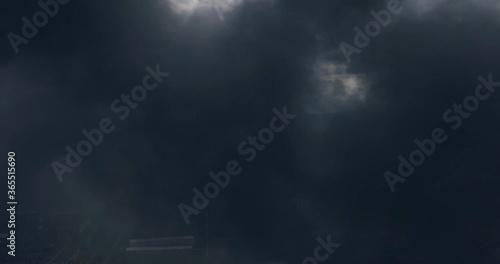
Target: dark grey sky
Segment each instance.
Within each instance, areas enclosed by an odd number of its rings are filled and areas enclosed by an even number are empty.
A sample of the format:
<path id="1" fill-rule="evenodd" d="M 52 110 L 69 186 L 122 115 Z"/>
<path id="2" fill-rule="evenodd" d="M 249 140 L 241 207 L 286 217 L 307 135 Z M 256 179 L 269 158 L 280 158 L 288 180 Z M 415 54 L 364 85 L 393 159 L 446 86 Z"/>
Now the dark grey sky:
<path id="1" fill-rule="evenodd" d="M 1 44 L 0 83 L 1 149 L 17 151 L 19 199 L 26 211 L 36 210 L 46 213 L 76 211 L 95 213 L 117 200 L 121 201 L 116 214 L 126 214 L 138 237 L 190 233 L 202 234 L 206 211 L 192 218 L 193 226 L 186 227 L 177 208 L 178 203 L 191 201 L 193 187 L 202 188 L 210 179 L 207 172 L 223 169 L 228 160 L 244 160 L 237 150 L 238 144 L 267 125 L 273 114 L 271 109 L 286 106 L 290 112 L 299 116 L 251 163 L 242 163 L 243 170 L 207 209 L 220 203 L 227 224 L 213 233 L 214 238 L 237 234 L 249 259 L 273 259 L 295 264 L 313 253 L 316 237 L 330 234 L 343 246 L 327 261 L 345 263 L 396 263 L 393 250 L 401 247 L 407 263 L 484 263 L 495 247 L 499 247 L 498 178 L 500 95 L 493 93 L 455 132 L 441 119 L 445 110 L 473 95 L 480 75 L 500 80 L 499 2 L 491 0 L 415 0 L 403 4 L 403 10 L 348 64 L 338 46 L 343 41 L 353 45 L 354 27 L 363 28 L 372 18 L 369 11 L 385 9 L 385 1 L 248 0 L 225 12 L 223 22 L 210 4 L 187 0 L 69 1 L 28 44 L 20 44 L 18 55 L 14 52 L 7 37 L 9 31 L 20 35 L 23 16 L 31 17 L 39 8 L 34 0 L 0 4 L 3 37 Z M 74 146 L 84 138 L 80 130 L 97 128 L 101 118 L 111 118 L 117 128 L 60 184 L 51 167 L 52 161 L 64 159 L 66 145 Z M 397 172 L 399 154 L 407 157 L 415 147 L 413 140 L 428 138 L 435 127 L 442 127 L 450 138 L 403 183 L 396 185 L 396 192 L 392 194 L 382 174 L 386 171 Z M 111 102 L 141 83 L 149 64 L 172 74 L 121 122 L 110 109 Z M 117 217 L 109 212 L 106 221 Z"/>

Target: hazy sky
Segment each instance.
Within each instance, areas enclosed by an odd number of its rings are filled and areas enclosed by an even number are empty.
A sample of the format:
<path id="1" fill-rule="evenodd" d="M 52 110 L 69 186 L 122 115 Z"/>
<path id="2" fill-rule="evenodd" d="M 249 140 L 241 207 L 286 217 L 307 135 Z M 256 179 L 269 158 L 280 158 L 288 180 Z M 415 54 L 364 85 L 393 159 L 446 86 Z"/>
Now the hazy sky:
<path id="1" fill-rule="evenodd" d="M 313 252 L 316 237 L 331 235 L 341 246 L 328 262 L 347 263 L 398 263 L 394 250 L 408 263 L 487 263 L 495 247 L 500 247 L 499 194 L 499 170 L 500 95 L 493 93 L 455 132 L 443 119 L 443 113 L 474 93 L 479 84 L 478 77 L 491 75 L 500 83 L 500 3 L 492 0 L 419 0 L 403 2 L 401 14 L 392 14 L 391 23 L 347 62 L 340 48 L 342 42 L 354 45 L 355 27 L 361 28 L 374 19 L 369 12 L 387 9 L 385 1 L 287 0 L 174 0 L 70 1 L 27 43 L 19 45 L 19 53 L 15 53 L 6 34 L 10 32 L 20 35 L 24 16 L 30 19 L 40 8 L 34 0 L 18 0 L 0 5 L 2 33 L 0 71 L 1 147 L 4 152 L 14 149 L 18 157 L 18 194 L 23 211 L 96 213 L 117 199 L 123 207 L 115 210 L 126 215 L 138 236 L 202 234 L 206 211 L 192 218 L 192 225 L 186 226 L 177 208 L 178 203 L 191 201 L 194 187 L 201 188 L 210 181 L 209 172 L 223 169 L 229 160 L 240 160 L 243 169 L 208 207 L 223 204 L 227 225 L 213 233 L 214 237 L 237 234 L 249 259 L 283 260 L 287 263 L 299 263 Z M 80 131 L 97 128 L 102 118 L 111 118 L 116 128 L 60 184 L 50 164 L 55 160 L 64 161 L 66 144 L 74 147 L 84 137 Z M 413 140 L 428 138 L 436 127 L 444 128 L 449 138 L 392 193 L 384 177 L 384 171 L 397 172 L 399 154 L 406 158 L 416 147 Z M 298 115 L 250 164 L 238 152 L 238 144 L 267 126 L 275 108 L 282 110 L 286 104 L 289 113 Z M 109 108 L 112 102 L 142 83 L 148 66 L 157 66 L 171 74 L 123 121 Z M 117 218 L 110 212 L 106 219 Z"/>

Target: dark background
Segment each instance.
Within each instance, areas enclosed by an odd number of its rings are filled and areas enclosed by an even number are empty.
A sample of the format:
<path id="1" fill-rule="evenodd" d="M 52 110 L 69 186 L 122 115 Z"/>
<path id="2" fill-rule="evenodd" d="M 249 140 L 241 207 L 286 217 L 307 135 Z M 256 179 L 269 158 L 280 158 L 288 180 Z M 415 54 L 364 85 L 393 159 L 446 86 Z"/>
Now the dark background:
<path id="1" fill-rule="evenodd" d="M 333 263 L 446 263 L 500 263 L 493 255 L 500 247 L 499 194 L 499 169 L 500 95 L 494 94 L 455 132 L 442 119 L 443 112 L 474 92 L 480 75 L 493 74 L 493 80 L 500 80 L 499 44 L 500 6 L 497 1 L 413 1 L 359 54 L 354 54 L 349 66 L 338 47 L 343 40 L 352 45 L 356 26 L 362 28 L 371 20 L 370 11 L 385 9 L 384 1 L 256 0 L 239 5 L 221 21 L 213 9 L 199 9 L 190 14 L 178 14 L 168 0 L 73 1 L 61 7 L 58 14 L 15 54 L 6 36 L 8 32 L 21 33 L 21 16 L 31 17 L 39 8 L 34 0 L 1 2 L 0 79 L 0 150 L 16 150 L 18 212 L 48 214 L 77 212 L 100 217 L 102 222 L 113 226 L 120 222 L 137 238 L 178 235 L 206 236 L 206 214 L 217 210 L 210 233 L 211 242 L 230 237 L 240 242 L 227 247 L 251 261 L 279 260 L 289 263 L 299 263 L 313 252 L 316 237 L 332 236 L 332 240 L 343 245 L 326 262 Z M 220 170 L 231 159 L 240 160 L 244 171 L 198 216 L 193 216 L 191 225 L 186 226 L 177 208 L 178 203 L 191 201 L 193 187 L 202 188 L 210 179 L 207 172 Z M 407 156 L 415 147 L 412 140 L 429 137 L 435 127 L 442 127 L 450 137 L 405 183 L 396 185 L 396 193 L 391 193 L 383 176 L 386 169 L 396 173 L 398 155 Z M 65 158 L 65 145 L 74 146 L 84 138 L 80 130 L 96 128 L 103 117 L 112 118 L 117 128 L 60 184 L 50 165 Z M 141 82 L 147 65 L 157 65 L 172 74 L 122 122 L 110 111 L 109 104 Z M 281 109 L 286 105 L 290 113 L 298 115 L 252 163 L 246 163 L 237 151 L 238 144 L 268 125 L 273 108 Z M 358 80 L 354 90 L 345 83 L 331 80 L 336 74 Z M 6 226 L 2 221 L 0 231 L 5 232 Z"/>

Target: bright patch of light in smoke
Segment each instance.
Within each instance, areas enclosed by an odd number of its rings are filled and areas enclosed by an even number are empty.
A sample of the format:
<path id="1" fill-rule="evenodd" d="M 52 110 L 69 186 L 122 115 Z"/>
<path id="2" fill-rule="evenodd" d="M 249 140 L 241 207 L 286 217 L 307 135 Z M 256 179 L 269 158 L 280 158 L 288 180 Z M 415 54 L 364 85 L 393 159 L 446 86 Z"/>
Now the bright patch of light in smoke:
<path id="1" fill-rule="evenodd" d="M 365 75 L 348 73 L 348 65 L 344 63 L 336 63 L 319 58 L 313 66 L 312 90 L 309 90 L 306 96 L 306 111 L 310 113 L 333 113 L 348 110 L 365 101 L 369 84 Z"/>
<path id="2" fill-rule="evenodd" d="M 255 1 L 265 1 L 274 3 L 275 0 L 168 0 L 172 9 L 176 14 L 182 15 L 188 18 L 192 15 L 198 12 L 214 12 L 219 18 L 223 22 L 225 15 L 230 12 L 241 6 L 246 2 Z"/>
<path id="3" fill-rule="evenodd" d="M 199 0 L 169 0 L 171 7 L 173 11 L 179 14 L 191 14 L 198 8 L 199 4 Z"/>

